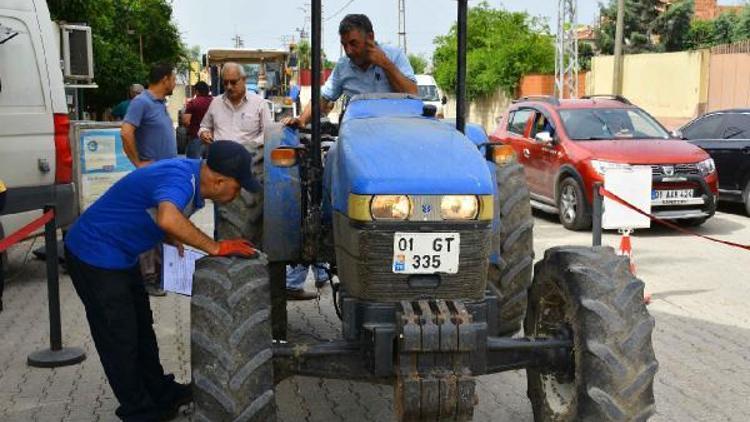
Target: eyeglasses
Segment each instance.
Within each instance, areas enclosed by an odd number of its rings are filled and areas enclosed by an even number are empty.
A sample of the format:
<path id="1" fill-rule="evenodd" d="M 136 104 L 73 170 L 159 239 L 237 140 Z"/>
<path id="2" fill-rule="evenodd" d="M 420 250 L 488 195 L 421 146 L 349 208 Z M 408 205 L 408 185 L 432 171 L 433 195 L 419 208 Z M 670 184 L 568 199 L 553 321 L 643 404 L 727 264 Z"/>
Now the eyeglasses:
<path id="1" fill-rule="evenodd" d="M 233 79 L 235 80 L 224 79 L 223 81 L 223 85 L 227 86 L 230 85 L 235 85 L 239 83 L 243 79 Z"/>

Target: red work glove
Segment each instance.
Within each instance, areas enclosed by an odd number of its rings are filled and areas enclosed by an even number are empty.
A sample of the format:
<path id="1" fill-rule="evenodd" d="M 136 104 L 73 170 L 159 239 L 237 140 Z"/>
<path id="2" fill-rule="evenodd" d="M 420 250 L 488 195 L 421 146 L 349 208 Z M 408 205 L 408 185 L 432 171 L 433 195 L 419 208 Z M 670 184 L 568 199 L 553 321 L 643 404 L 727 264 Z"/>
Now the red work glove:
<path id="1" fill-rule="evenodd" d="M 233 256 L 250 257 L 256 254 L 256 250 L 254 248 L 252 243 L 244 239 L 232 239 L 230 240 L 224 240 L 219 242 L 219 249 L 215 255 L 218 256 Z"/>

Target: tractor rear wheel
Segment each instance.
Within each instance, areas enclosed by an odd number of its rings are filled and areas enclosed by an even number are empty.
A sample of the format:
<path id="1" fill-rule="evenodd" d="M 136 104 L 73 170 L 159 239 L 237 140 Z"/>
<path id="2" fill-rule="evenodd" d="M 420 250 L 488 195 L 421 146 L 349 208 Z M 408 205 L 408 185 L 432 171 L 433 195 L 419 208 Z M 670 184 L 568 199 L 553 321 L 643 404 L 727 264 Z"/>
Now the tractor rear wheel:
<path id="1" fill-rule="evenodd" d="M 266 259 L 262 256 L 254 259 L 205 257 L 197 262 L 191 302 L 191 345 L 195 408 L 194 419 L 198 421 L 219 421 L 234 420 L 266 422 L 276 420 L 276 410 L 274 394 L 273 357 L 270 313 L 271 309 L 269 278 Z"/>
<path id="2" fill-rule="evenodd" d="M 498 166 L 496 172 L 498 191 L 494 204 L 500 218 L 499 233 L 493 237 L 493 252 L 498 255 L 497 264 L 490 263 L 488 274 L 488 287 L 498 296 L 498 329 L 495 335 L 512 335 L 520 330 L 527 306 L 527 291 L 531 283 L 533 259 L 534 255 L 532 235 L 534 221 L 531 212 L 529 192 L 523 166 L 517 162 Z"/>
<path id="3" fill-rule="evenodd" d="M 525 334 L 531 337 L 566 338 L 573 341 L 568 368 L 527 368 L 528 392 L 536 421 L 644 421 L 655 412 L 653 382 L 658 366 L 654 353 L 651 337 L 654 323 L 643 302 L 643 283 L 630 273 L 628 258 L 615 255 L 613 248 L 601 247 L 594 248 L 565 246 L 546 250 L 544 259 L 536 264 L 534 281 L 530 290 L 529 307 L 525 322 Z"/>

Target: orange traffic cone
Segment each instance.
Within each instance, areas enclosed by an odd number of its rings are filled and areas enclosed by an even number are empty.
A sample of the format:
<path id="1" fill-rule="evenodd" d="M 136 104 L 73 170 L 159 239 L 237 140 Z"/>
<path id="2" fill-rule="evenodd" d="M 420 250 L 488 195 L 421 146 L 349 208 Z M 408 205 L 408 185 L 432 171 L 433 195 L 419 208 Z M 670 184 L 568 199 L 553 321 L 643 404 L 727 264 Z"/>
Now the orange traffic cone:
<path id="1" fill-rule="evenodd" d="M 622 235 L 618 252 L 617 251 L 618 255 L 627 256 L 629 259 L 629 267 L 630 271 L 634 276 L 636 273 L 636 266 L 634 262 L 630 234 L 633 231 L 629 229 L 619 230 Z M 644 303 L 648 305 L 651 301 L 651 293 L 644 293 Z"/>

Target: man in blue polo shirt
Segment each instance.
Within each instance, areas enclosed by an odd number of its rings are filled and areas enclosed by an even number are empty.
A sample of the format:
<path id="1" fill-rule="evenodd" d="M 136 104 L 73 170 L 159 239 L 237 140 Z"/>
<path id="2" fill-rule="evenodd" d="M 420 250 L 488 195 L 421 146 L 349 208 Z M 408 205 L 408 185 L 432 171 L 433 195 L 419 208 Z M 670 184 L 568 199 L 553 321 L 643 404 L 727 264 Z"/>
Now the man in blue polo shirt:
<path id="1" fill-rule="evenodd" d="M 120 405 L 115 414 L 126 421 L 155 421 L 168 419 L 175 415 L 178 407 L 193 400 L 190 386 L 176 383 L 172 375 L 165 375 L 160 362 L 149 301 L 138 265 L 138 255 L 165 240 L 181 249 L 184 243 L 212 255 L 223 256 L 233 255 L 252 256 L 255 252 L 252 245 L 244 239 L 215 241 L 190 222 L 189 216 L 204 205 L 204 199 L 226 204 L 236 198 L 242 188 L 256 192 L 260 187 L 251 174 L 251 156 L 240 144 L 230 141 L 218 141 L 213 143 L 206 160 L 169 159 L 135 170 L 117 182 L 79 217 L 64 239 L 69 272 L 75 288 L 84 305 L 92 336 L 107 378 Z"/>
<path id="2" fill-rule="evenodd" d="M 321 90 L 321 109 L 324 114 L 329 112 L 338 98 L 343 94 L 350 98 L 358 94 L 399 92 L 417 95 L 416 77 L 407 57 L 402 50 L 391 46 L 381 45 L 376 42 L 372 24 L 368 17 L 362 14 L 349 14 L 343 18 L 339 27 L 340 41 L 346 55 L 338 61 L 332 73 Z M 309 104 L 298 118 L 285 120 L 286 125 L 303 127 L 309 123 L 312 116 L 311 104 Z"/>
<path id="3" fill-rule="evenodd" d="M 132 163 L 138 168 L 160 160 L 177 157 L 176 139 L 174 127 L 167 110 L 165 97 L 172 94 L 176 81 L 174 66 L 167 64 L 156 64 L 150 71 L 148 89 L 135 97 L 129 106 L 121 128 L 121 133 L 124 151 Z M 162 259 L 162 252 L 161 245 L 157 245 L 154 249 L 144 252 L 140 258 L 141 270 L 145 279 L 147 292 L 154 296 L 164 296 L 165 292 L 160 288 L 160 270 Z"/>

